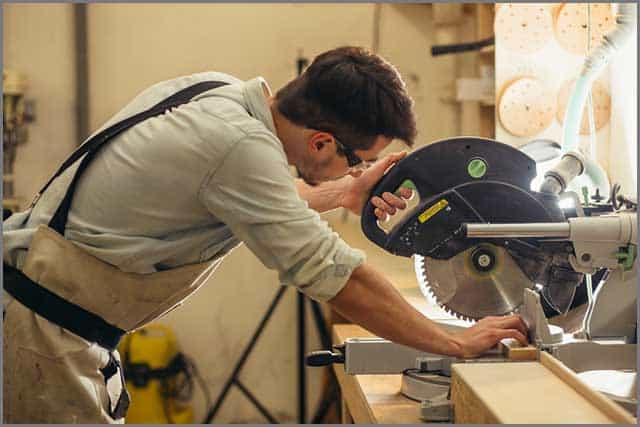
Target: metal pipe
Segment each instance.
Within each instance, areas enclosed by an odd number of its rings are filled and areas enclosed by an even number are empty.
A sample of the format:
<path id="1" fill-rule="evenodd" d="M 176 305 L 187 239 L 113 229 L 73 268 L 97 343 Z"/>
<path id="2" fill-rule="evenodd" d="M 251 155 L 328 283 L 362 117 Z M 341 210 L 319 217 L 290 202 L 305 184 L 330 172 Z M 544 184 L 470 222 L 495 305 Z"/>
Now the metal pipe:
<path id="1" fill-rule="evenodd" d="M 89 135 L 89 114 L 88 63 L 88 58 L 87 11 L 88 4 L 83 3 L 77 3 L 73 5 L 74 17 L 76 62 L 75 60 L 76 80 L 76 101 L 77 105 L 76 116 L 76 136 L 77 144 L 80 145 Z"/>
<path id="2" fill-rule="evenodd" d="M 554 194 L 558 194 L 564 191 L 572 180 L 583 172 L 585 168 L 583 155 L 576 151 L 572 151 L 563 155 L 561 159 L 553 168 L 546 172 L 544 176 L 545 178 L 540 188 L 540 192 Z"/>
<path id="3" fill-rule="evenodd" d="M 298 382 L 298 421 L 301 425 L 306 423 L 306 367 L 305 363 L 306 355 L 306 324 L 305 295 L 298 291 L 297 297 L 298 319 Z"/>
<path id="4" fill-rule="evenodd" d="M 500 224 L 464 224 L 467 238 L 514 238 L 521 237 L 558 238 L 567 239 L 570 234 L 570 224 L 562 221 L 557 223 L 522 223 Z"/>

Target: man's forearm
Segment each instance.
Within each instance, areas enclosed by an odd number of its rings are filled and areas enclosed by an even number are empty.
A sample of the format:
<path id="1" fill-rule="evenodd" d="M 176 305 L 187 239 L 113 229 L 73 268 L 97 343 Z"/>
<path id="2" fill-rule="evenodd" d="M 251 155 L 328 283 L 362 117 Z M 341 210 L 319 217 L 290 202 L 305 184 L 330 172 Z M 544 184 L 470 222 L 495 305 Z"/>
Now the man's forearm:
<path id="1" fill-rule="evenodd" d="M 307 201 L 310 208 L 320 213 L 326 212 L 343 206 L 341 203 L 343 198 L 345 186 L 344 178 L 336 180 L 324 182 L 316 186 L 311 186 L 307 184 L 301 179 L 295 180 L 299 195 L 302 199 Z"/>
<path id="2" fill-rule="evenodd" d="M 456 356 L 460 355 L 461 349 L 460 345 L 452 335 L 424 316 L 409 304 L 392 285 L 389 281 L 371 267 L 365 264 L 356 269 L 345 286 L 329 303 L 336 311 L 351 321 L 358 324 L 380 337 L 427 352 Z"/>

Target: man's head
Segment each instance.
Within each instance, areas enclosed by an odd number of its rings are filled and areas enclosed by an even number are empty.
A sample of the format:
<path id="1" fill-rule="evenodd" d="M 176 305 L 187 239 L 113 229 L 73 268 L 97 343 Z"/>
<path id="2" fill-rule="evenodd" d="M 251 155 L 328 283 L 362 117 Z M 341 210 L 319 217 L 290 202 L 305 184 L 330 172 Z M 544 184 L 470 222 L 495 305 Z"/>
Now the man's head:
<path id="1" fill-rule="evenodd" d="M 374 160 L 381 151 L 395 138 L 401 139 L 409 146 L 413 145 L 416 134 L 415 117 L 412 108 L 413 103 L 406 91 L 406 87 L 397 70 L 382 58 L 358 47 L 340 47 L 317 56 L 303 74 L 290 82 L 276 93 L 273 105 L 276 115 L 277 134 L 283 142 L 291 164 L 296 166 L 302 178 L 309 183 L 314 184 L 339 177 L 356 170 L 358 162 Z"/>

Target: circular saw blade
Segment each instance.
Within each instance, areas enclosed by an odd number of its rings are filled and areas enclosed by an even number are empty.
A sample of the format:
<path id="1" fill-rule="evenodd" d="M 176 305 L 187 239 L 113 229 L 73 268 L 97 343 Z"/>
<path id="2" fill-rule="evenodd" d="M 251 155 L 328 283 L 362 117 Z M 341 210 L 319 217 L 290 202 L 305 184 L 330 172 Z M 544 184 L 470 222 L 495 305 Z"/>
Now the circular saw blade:
<path id="1" fill-rule="evenodd" d="M 457 317 L 467 320 L 477 320 L 487 316 L 511 314 L 522 305 L 524 288 L 534 288 L 534 283 L 526 276 L 506 250 L 502 247 L 485 243 L 470 248 L 447 260 L 439 260 L 415 255 L 416 271 L 421 289 L 427 298 L 432 297 L 438 305 Z M 479 250 L 492 254 L 494 258 L 492 267 L 484 271 L 477 267 L 473 260 L 473 255 Z"/>

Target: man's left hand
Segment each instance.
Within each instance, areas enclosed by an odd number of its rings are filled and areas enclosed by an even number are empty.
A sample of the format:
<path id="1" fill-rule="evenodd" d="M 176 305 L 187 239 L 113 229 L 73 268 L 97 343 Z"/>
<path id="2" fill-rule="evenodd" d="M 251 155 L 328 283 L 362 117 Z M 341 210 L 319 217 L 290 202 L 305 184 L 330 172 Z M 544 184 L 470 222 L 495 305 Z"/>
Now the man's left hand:
<path id="1" fill-rule="evenodd" d="M 404 151 L 402 152 L 392 153 L 379 160 L 367 169 L 356 174 L 352 174 L 344 178 L 346 181 L 346 187 L 342 199 L 341 206 L 360 216 L 372 189 L 391 167 L 408 154 Z M 375 196 L 370 200 L 375 207 L 374 214 L 381 220 L 385 220 L 388 215 L 394 215 L 398 209 L 405 209 L 407 205 L 405 199 L 410 199 L 413 193 L 411 189 L 401 187 L 398 192 L 400 197 L 389 192 L 382 193 L 382 197 Z"/>

